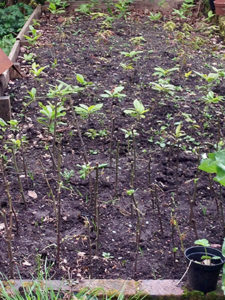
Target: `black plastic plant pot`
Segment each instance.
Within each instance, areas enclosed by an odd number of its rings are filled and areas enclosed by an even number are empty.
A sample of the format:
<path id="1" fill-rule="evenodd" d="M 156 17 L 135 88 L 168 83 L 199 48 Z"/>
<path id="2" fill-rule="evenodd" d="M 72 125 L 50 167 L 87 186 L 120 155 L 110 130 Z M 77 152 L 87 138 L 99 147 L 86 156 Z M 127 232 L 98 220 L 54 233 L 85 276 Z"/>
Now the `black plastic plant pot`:
<path id="1" fill-rule="evenodd" d="M 186 249 L 185 256 L 188 261 L 189 265 L 188 274 L 188 284 L 191 289 L 200 291 L 206 293 L 216 290 L 217 286 L 218 277 L 221 269 L 224 263 L 225 259 L 221 252 L 221 251 L 206 246 L 207 256 L 212 257 L 210 265 L 206 265 L 202 264 L 202 256 L 206 255 L 204 247 L 200 246 L 196 246 Z M 219 259 L 212 259 L 216 256 L 221 258 Z"/>

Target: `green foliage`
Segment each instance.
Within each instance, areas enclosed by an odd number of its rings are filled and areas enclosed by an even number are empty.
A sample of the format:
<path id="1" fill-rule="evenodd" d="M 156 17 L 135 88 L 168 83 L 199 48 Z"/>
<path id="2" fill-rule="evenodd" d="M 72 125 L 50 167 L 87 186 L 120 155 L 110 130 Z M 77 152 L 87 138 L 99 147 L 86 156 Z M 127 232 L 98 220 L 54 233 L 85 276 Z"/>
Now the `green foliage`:
<path id="1" fill-rule="evenodd" d="M 9 35 L 5 35 L 1 40 L 0 38 L 0 48 L 7 54 L 5 55 L 9 55 L 10 52 L 16 40 L 16 38 L 14 38 L 12 34 L 7 34 Z"/>
<path id="2" fill-rule="evenodd" d="M 94 85 L 92 84 L 94 83 L 86 81 L 83 75 L 79 74 L 76 74 L 76 79 L 79 84 L 85 87 L 90 85 Z"/>
<path id="3" fill-rule="evenodd" d="M 104 105 L 101 103 L 98 104 L 89 106 L 88 108 L 88 106 L 84 104 L 80 104 L 79 106 L 75 106 L 74 108 L 76 113 L 80 115 L 82 117 L 80 118 L 86 119 L 90 117 L 90 115 L 91 115 L 98 112 L 102 107 Z"/>
<path id="4" fill-rule="evenodd" d="M 172 31 L 172 32 L 176 29 L 176 25 L 173 21 L 169 21 L 165 23 L 163 27 L 164 29 L 168 31 Z"/>
<path id="5" fill-rule="evenodd" d="M 134 107 L 135 108 L 129 108 L 131 109 L 124 110 L 124 113 L 129 115 L 139 120 L 142 118 L 145 118 L 145 113 L 150 110 L 149 109 L 145 109 L 145 108 L 141 101 L 140 101 L 136 99 L 133 103 Z"/>
<path id="6" fill-rule="evenodd" d="M 49 3 L 49 5 L 48 10 L 53 14 L 60 14 L 65 12 L 66 5 L 67 7 L 68 5 L 67 1 L 59 0 L 50 0 Z"/>
<path id="7" fill-rule="evenodd" d="M 171 84 L 169 79 L 159 79 L 158 82 L 150 82 L 151 88 L 159 92 L 161 92 L 173 96 L 176 91 L 181 91 L 182 89 L 179 85 L 178 87 Z"/>
<path id="8" fill-rule="evenodd" d="M 39 123 L 43 124 L 44 126 L 48 128 L 48 129 L 52 134 L 54 131 L 54 120 L 66 115 L 65 109 L 61 104 L 57 105 L 57 110 L 55 106 L 49 102 L 48 101 L 48 105 L 44 105 L 40 102 L 39 101 L 39 105 L 41 108 L 40 113 L 44 116 L 37 119 Z M 60 122 L 57 121 L 57 124 L 61 124 L 64 125 L 64 123 Z"/>
<path id="9" fill-rule="evenodd" d="M 77 86 L 73 86 L 63 82 L 63 81 L 58 80 L 56 81 L 60 83 L 59 84 L 54 86 L 52 84 L 48 92 L 47 96 L 50 98 L 59 98 L 62 100 L 67 95 L 75 94 L 80 92 L 84 89 L 81 87 Z"/>
<path id="10" fill-rule="evenodd" d="M 40 75 L 43 71 L 44 69 L 48 67 L 49 66 L 40 67 L 40 65 L 34 62 L 32 65 L 32 69 L 29 71 L 36 77 L 40 76 Z"/>
<path id="11" fill-rule="evenodd" d="M 154 21 L 158 21 L 162 18 L 162 14 L 160 12 L 156 13 L 150 12 L 149 19 L 154 22 Z"/>
<path id="12" fill-rule="evenodd" d="M 29 100 L 26 104 L 26 102 L 23 102 L 24 107 L 27 108 L 30 104 L 36 100 L 36 92 L 37 92 L 36 88 L 32 88 L 30 91 L 26 91 L 28 92 L 28 96 L 25 96 L 25 98 Z"/>
<path id="13" fill-rule="evenodd" d="M 116 87 L 112 90 L 111 91 L 107 90 L 103 91 L 106 93 L 102 94 L 101 93 L 101 97 L 106 98 L 118 98 L 119 100 L 127 96 L 126 95 L 126 94 L 121 93 L 124 89 L 124 87 L 122 86 L 118 86 Z"/>
<path id="14" fill-rule="evenodd" d="M 115 4 L 115 9 L 118 14 L 118 18 L 125 17 L 130 13 L 128 11 L 129 5 L 134 1 L 130 0 L 120 0 L 116 3 Z"/>
<path id="15" fill-rule="evenodd" d="M 26 52 L 23 57 L 26 62 L 33 62 L 35 57 L 35 54 L 34 53 L 30 53 L 26 54 Z"/>
<path id="16" fill-rule="evenodd" d="M 174 67 L 169 69 L 164 69 L 161 67 L 155 67 L 154 70 L 157 71 L 153 73 L 153 76 L 158 76 L 159 78 L 168 76 L 169 75 L 174 72 L 179 70 L 179 68 L 178 67 Z"/>
<path id="17" fill-rule="evenodd" d="M 124 55 L 124 56 L 129 58 L 133 60 L 134 61 L 135 61 L 141 57 L 136 55 L 143 53 L 143 51 L 138 51 L 132 50 L 134 51 L 128 52 L 122 51 L 121 54 Z"/>
<path id="18" fill-rule="evenodd" d="M 217 103 L 224 100 L 225 99 L 221 96 L 217 95 L 212 91 L 209 91 L 206 96 L 203 97 L 203 99 L 206 103 L 207 104 L 213 103 Z"/>
<path id="19" fill-rule="evenodd" d="M 79 7 L 79 8 L 76 9 L 76 12 L 78 12 L 82 14 L 89 15 L 91 14 L 91 11 L 93 7 L 93 4 L 91 3 L 83 3 L 85 4 L 81 4 Z"/>
<path id="20" fill-rule="evenodd" d="M 38 41 L 36 40 L 40 38 L 41 34 L 38 34 L 36 29 L 31 25 L 29 27 L 29 35 L 24 35 L 25 39 L 32 45 L 36 43 L 34 42 Z"/>
<path id="21" fill-rule="evenodd" d="M 27 18 L 25 18 L 31 14 L 33 9 L 29 6 L 23 3 L 17 3 L 17 4 L 1 9 L 0 10 L 0 39 L 1 39 L 6 35 L 12 34 L 14 36 L 18 33 L 25 23 L 25 22 Z"/>
<path id="22" fill-rule="evenodd" d="M 216 175 L 214 178 L 215 181 L 219 183 L 223 186 L 225 186 L 225 150 L 221 150 L 213 153 L 209 153 L 208 156 L 207 158 L 207 156 L 202 159 L 199 166 L 199 169 L 208 173 L 215 173 Z"/>
<path id="23" fill-rule="evenodd" d="M 200 240 L 196 240 L 194 243 L 194 244 L 199 245 L 205 247 L 209 247 L 210 245 L 207 239 L 198 239 Z"/>

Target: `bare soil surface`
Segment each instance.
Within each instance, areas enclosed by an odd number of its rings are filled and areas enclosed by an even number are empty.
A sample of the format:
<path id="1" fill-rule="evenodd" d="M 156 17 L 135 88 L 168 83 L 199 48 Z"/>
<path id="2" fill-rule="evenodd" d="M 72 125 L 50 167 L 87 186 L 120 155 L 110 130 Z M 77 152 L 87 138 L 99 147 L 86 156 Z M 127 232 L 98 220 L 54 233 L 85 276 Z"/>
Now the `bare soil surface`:
<path id="1" fill-rule="evenodd" d="M 45 259 L 51 267 L 50 275 L 54 278 L 116 278 L 155 279 L 180 278 L 187 267 L 182 250 L 193 245 L 196 238 L 207 238 L 211 244 L 221 245 L 224 236 L 223 209 L 224 191 L 206 174 L 197 169 L 202 154 L 215 151 L 216 147 L 223 145 L 224 137 L 224 102 L 208 103 L 203 99 L 211 89 L 215 96 L 224 96 L 225 87 L 222 79 L 212 83 L 210 87 L 195 71 L 203 74 L 216 73 L 212 68 L 224 69 L 225 50 L 218 33 L 213 31 L 212 24 L 191 18 L 184 20 L 175 18 L 176 28 L 170 32 L 164 25 L 171 20 L 164 16 L 160 21 L 154 22 L 149 19 L 149 11 L 132 10 L 126 18 L 115 19 L 110 27 L 103 27 L 104 16 L 95 18 L 70 11 L 61 17 L 43 14 L 38 29 L 42 35 L 34 46 L 21 49 L 19 60 L 26 77 L 10 82 L 8 93 L 11 97 L 13 118 L 19 121 L 19 130 L 7 129 L 3 136 L 1 152 L 5 154 L 8 161 L 5 167 L 18 223 L 18 233 L 14 221 L 12 246 L 16 278 L 17 268 L 22 279 L 37 276 Z M 86 80 L 94 83 L 80 92 L 64 98 L 63 103 L 65 115 L 57 119 L 56 137 L 55 152 L 53 134 L 37 120 L 42 116 L 39 101 L 44 105 L 59 103 L 59 98 L 52 99 L 47 96 L 49 89 L 59 84 L 59 80 L 71 85 L 78 85 L 75 74 L 82 74 Z M 103 108 L 88 119 L 77 118 L 91 168 L 90 173 L 84 180 L 80 176 L 80 166 L 85 165 L 84 154 L 70 105 L 71 100 L 74 106 L 103 104 Z M 28 175 L 26 180 L 24 169 L 21 148 L 17 149 L 17 159 L 27 205 L 23 204 L 11 153 L 4 146 L 11 148 L 12 139 L 20 139 L 22 134 L 26 139 L 23 148 Z M 160 67 L 166 70 L 177 66 L 178 70 L 166 74 L 174 88 L 168 92 L 154 90 L 151 82 L 159 82 L 154 68 Z M 1 216 L 0 247 L 0 269 L 5 275 L 10 276 L 4 220 Z M 53 198 L 61 200 L 60 224 L 61 246 L 59 265 L 56 260 L 57 230 Z M 123 111 L 132 107 L 134 99 L 142 101 L 145 109 L 149 109 L 139 121 Z M 42 67 L 47 66 L 38 78 L 30 73 L 31 63 L 24 61 L 24 54 L 34 53 L 35 62 Z M 101 97 L 105 90 L 113 92 L 116 86 L 123 86 L 125 97 L 112 99 Z M 9 211 L 3 178 L 0 177 L 0 193 L 2 210 Z M 30 100 L 25 97 L 32 88 L 37 89 L 37 99 L 25 107 Z M 97 242 L 95 198 L 97 199 L 99 218 L 99 242 Z M 137 256 L 137 213 L 140 217 L 140 242 Z M 140 51 L 135 61 L 120 52 Z M 96 178 L 96 165 L 107 164 L 105 168 L 100 169 Z M 51 156 L 61 169 L 61 177 L 57 172 Z M 135 190 L 134 196 L 138 209 L 136 210 L 130 190 Z M 142 36 L 143 40 L 135 43 L 133 38 Z M 132 133 L 138 133 L 133 140 Z M 54 193 L 52 198 L 49 185 Z M 110 166 L 110 147 L 112 162 Z M 72 176 L 66 177 L 70 170 Z M 127 130 L 126 136 L 122 129 Z"/>

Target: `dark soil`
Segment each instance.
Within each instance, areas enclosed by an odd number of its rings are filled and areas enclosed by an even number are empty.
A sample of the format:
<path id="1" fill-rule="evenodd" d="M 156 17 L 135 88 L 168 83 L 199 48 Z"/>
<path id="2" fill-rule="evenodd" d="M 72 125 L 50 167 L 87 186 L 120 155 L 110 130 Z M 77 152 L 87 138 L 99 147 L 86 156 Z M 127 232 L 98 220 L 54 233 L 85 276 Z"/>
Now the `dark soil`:
<path id="1" fill-rule="evenodd" d="M 13 119 L 19 120 L 20 131 L 26 138 L 24 149 L 29 177 L 25 178 L 22 161 L 21 150 L 16 151 L 27 203 L 27 207 L 23 204 L 10 152 L 6 171 L 19 226 L 18 235 L 14 224 L 12 245 L 14 261 L 22 279 L 37 275 L 39 263 L 47 259 L 49 264 L 53 263 L 50 273 L 54 278 L 68 277 L 119 278 L 151 279 L 180 278 L 187 267 L 182 249 L 192 246 L 196 238 L 207 238 L 211 244 L 221 244 L 224 236 L 224 224 L 219 204 L 223 205 L 224 191 L 204 173 L 197 170 L 201 154 L 215 151 L 218 142 L 224 140 L 224 104 L 206 104 L 202 97 L 208 93 L 199 87 L 207 85 L 194 71 L 206 74 L 213 72 L 212 67 L 224 68 L 224 47 L 218 34 L 212 31 L 211 25 L 199 19 L 175 20 L 177 27 L 174 31 L 167 31 L 162 27 L 169 19 L 157 22 L 149 21 L 149 11 L 132 11 L 126 20 L 116 18 L 111 28 L 103 28 L 102 19 L 75 13 L 61 17 L 54 17 L 44 14 L 40 20 L 41 39 L 31 48 L 22 47 L 19 60 L 26 77 L 10 82 L 8 93 L 11 97 Z M 107 167 L 99 170 L 98 192 L 100 229 L 99 236 L 99 249 L 96 249 L 96 237 L 93 200 L 96 194 L 96 170 L 91 171 L 90 180 L 80 178 L 79 165 L 84 165 L 83 151 L 71 111 L 69 96 L 64 103 L 66 115 L 59 120 L 64 123 L 57 126 L 57 152 L 61 152 L 61 173 L 71 169 L 75 172 L 67 181 L 62 176 L 61 196 L 61 234 L 62 242 L 59 267 L 56 263 L 56 220 L 51 196 L 44 174 L 57 197 L 58 177 L 51 158 L 53 140 L 52 135 L 36 118 L 41 117 L 39 104 L 55 103 L 58 99 L 49 99 L 47 93 L 51 87 L 59 84 L 58 80 L 77 86 L 76 73 L 82 74 L 87 81 L 92 81 L 93 85 L 78 94 L 70 96 L 75 106 L 82 104 L 90 105 L 104 103 L 101 113 L 92 115 L 88 121 L 77 117 L 88 155 L 88 160 L 93 168 L 98 164 L 107 163 Z M 154 90 L 149 83 L 159 80 L 153 75 L 155 67 L 170 68 L 179 66 L 179 71 L 172 73 L 170 83 L 183 89 L 171 95 Z M 134 269 L 136 252 L 136 229 L 137 221 L 135 209 L 131 210 L 132 197 L 126 194 L 129 189 L 135 189 L 135 197 L 141 217 L 141 234 L 136 273 Z M 8 258 L 5 231 L 1 218 L 0 270 L 8 276 Z M 146 109 L 145 118 L 138 121 L 124 113 L 125 109 L 132 108 L 134 99 L 141 100 Z M 37 79 L 30 73 L 31 65 L 23 60 L 24 53 L 35 53 L 35 62 L 42 66 L 48 66 Z M 127 96 L 120 100 L 114 99 L 113 116 L 111 116 L 111 99 L 101 97 L 105 90 L 111 91 L 118 85 L 125 86 L 122 92 Z M 124 70 L 119 63 L 131 63 L 121 52 L 142 51 L 132 70 Z M 37 90 L 37 99 L 24 109 L 27 93 L 34 86 Z M 106 130 L 107 135 L 91 139 L 86 135 L 87 129 Z M 7 196 L 2 177 L 0 191 L 2 207 L 7 210 Z M 221 81 L 211 86 L 220 97 L 224 95 L 225 87 Z M 138 134 L 132 144 L 132 137 L 128 140 L 121 129 L 136 130 Z M 136 143 L 136 168 L 133 188 L 132 183 L 133 147 Z M 112 166 L 108 163 L 113 117 L 114 127 L 112 142 Z M 146 40 L 139 45 L 133 45 L 131 38 L 141 36 Z M 6 131 L 7 138 L 20 138 L 18 132 Z M 175 132 L 180 121 L 182 134 L 177 140 Z M 182 29 L 184 21 L 193 27 L 189 32 Z M 116 161 L 118 151 L 118 185 L 116 189 Z M 190 203 L 194 201 L 194 215 L 190 217 Z M 40 161 L 42 160 L 45 171 L 41 168 Z M 196 224 L 197 236 L 193 225 Z M 51 151 L 46 150 L 47 145 Z"/>

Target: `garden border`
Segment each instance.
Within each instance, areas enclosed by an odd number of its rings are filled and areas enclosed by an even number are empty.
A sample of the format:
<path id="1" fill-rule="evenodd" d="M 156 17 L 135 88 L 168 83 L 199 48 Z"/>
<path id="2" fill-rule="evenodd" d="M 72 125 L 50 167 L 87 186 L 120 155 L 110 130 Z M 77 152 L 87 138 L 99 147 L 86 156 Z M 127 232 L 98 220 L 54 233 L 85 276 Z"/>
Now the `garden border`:
<path id="1" fill-rule="evenodd" d="M 122 295 L 126 298 L 145 299 L 175 300 L 182 299 L 198 300 L 202 299 L 215 300 L 225 299 L 225 296 L 222 295 L 220 291 L 212 292 L 206 295 L 197 291 L 189 292 L 183 290 L 179 285 L 179 280 L 141 280 L 137 281 L 133 280 L 111 279 L 84 279 L 79 281 L 67 280 L 18 280 L 2 281 L 6 291 L 11 294 L 15 293 L 15 291 L 24 288 L 30 288 L 36 284 L 41 287 L 56 291 L 61 291 L 64 293 L 68 293 L 75 294 L 83 291 L 87 293 L 94 291 L 97 293 L 98 298 L 103 299 L 113 297 L 115 299 Z"/>
<path id="2" fill-rule="evenodd" d="M 99 296 L 102 297 L 105 295 L 109 296 L 118 295 L 122 292 L 126 298 L 141 294 L 146 296 L 146 299 L 219 299 L 225 299 L 225 296 L 222 296 L 221 291 L 204 296 L 199 294 L 195 295 L 191 293 L 186 294 L 182 288 L 178 284 L 178 280 L 172 280 L 168 279 L 164 280 L 141 280 L 137 281 L 131 280 L 125 280 L 117 279 L 119 280 L 103 279 L 85 279 L 78 282 L 70 280 L 71 281 L 61 280 L 54 280 L 40 281 L 42 285 L 45 285 L 54 290 L 62 289 L 64 291 L 76 293 L 85 288 L 91 289 L 102 288 L 102 290 Z M 9 55 L 9 59 L 14 63 L 16 62 L 20 49 L 21 43 L 23 42 L 24 36 L 28 31 L 33 19 L 40 17 L 42 10 L 47 8 L 45 7 L 37 6 L 17 36 L 15 42 Z M 36 281 L 28 280 L 10 280 L 12 281 L 2 282 L 7 289 L 18 289 L 21 287 L 27 287 L 33 284 Z M 8 98 L 4 100 L 10 101 L 8 97 L 2 97 L 6 88 L 7 88 L 10 78 L 10 71 L 6 70 L 0 77 L 0 102 L 4 98 Z M 219 17 L 220 32 L 222 36 L 225 36 L 225 17 Z M 72 0 L 73 9 L 82 3 L 86 1 L 81 1 L 73 2 Z M 0 118 L 1 116 L 1 104 L 0 106 Z"/>

